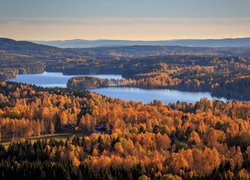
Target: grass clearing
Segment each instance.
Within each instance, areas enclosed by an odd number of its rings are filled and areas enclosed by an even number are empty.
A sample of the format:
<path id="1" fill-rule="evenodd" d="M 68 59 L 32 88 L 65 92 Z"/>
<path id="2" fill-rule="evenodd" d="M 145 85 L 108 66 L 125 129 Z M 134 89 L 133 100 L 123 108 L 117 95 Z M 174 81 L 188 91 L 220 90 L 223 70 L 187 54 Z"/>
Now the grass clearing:
<path id="1" fill-rule="evenodd" d="M 57 141 L 61 141 L 65 142 L 67 138 L 74 136 L 84 136 L 87 134 L 82 134 L 76 133 L 78 134 L 70 133 L 63 133 L 59 134 L 51 134 L 34 137 L 23 138 L 19 138 L 19 139 L 12 141 L 13 140 L 2 142 L 0 142 L 0 144 L 4 146 L 5 148 L 9 148 L 7 147 L 13 142 L 19 142 L 27 140 L 30 140 L 32 144 L 38 140 L 48 140 L 53 139 Z"/>

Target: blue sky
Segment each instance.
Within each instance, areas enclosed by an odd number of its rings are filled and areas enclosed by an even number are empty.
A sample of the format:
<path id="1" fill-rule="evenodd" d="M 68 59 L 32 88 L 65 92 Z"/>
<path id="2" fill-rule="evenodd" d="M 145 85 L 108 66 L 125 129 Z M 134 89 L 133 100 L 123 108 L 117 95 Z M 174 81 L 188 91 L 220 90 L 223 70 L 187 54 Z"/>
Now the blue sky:
<path id="1" fill-rule="evenodd" d="M 166 39 L 209 38 L 242 37 L 250 36 L 250 0 L 165 0 L 70 0 L 0 0 L 0 36 L 26 40 L 86 39 L 115 39 L 160 40 Z"/>

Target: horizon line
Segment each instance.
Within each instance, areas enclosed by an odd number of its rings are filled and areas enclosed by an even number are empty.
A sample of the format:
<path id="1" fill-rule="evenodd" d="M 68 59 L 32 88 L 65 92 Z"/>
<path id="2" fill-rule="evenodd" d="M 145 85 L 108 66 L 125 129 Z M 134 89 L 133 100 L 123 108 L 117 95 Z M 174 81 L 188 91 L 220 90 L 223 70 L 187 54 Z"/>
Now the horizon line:
<path id="1" fill-rule="evenodd" d="M 100 38 L 96 39 L 83 39 L 79 38 L 65 39 L 45 40 L 38 39 L 36 40 L 31 40 L 19 39 L 15 39 L 13 40 L 22 41 L 32 41 L 30 42 L 39 41 L 74 41 L 78 40 L 89 41 L 143 41 L 141 42 L 146 41 L 144 42 L 148 41 L 152 42 L 161 41 L 171 41 L 188 40 L 220 40 L 239 39 L 243 39 L 250 38 L 250 34 L 249 36 L 230 37 L 214 38 L 185 38 L 167 39 L 157 39 L 153 40 L 141 39 L 121 39 L 103 38 L 105 39 Z M 10 39 L 12 39 L 11 37 Z"/>

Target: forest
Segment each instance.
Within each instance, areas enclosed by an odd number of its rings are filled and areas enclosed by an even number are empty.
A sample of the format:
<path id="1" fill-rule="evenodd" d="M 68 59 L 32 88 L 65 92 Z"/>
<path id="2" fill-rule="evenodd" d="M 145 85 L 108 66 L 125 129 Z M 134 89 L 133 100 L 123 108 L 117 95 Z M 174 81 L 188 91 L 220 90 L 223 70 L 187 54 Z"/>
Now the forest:
<path id="1" fill-rule="evenodd" d="M 81 90 L 58 88 L 42 88 L 24 84 L 5 82 L 0 82 L 0 137 L 2 142 L 12 140 L 9 145 L 0 145 L 0 179 L 41 177 L 40 179 L 128 179 L 175 179 L 200 178 L 229 179 L 233 178 L 244 179 L 250 179 L 250 102 L 230 101 L 226 102 L 203 99 L 195 103 L 179 102 L 167 104 L 157 101 L 148 104 L 132 101 L 127 102 L 119 99 L 114 99 L 85 91 Z M 73 136 L 63 139 L 52 139 L 30 140 L 24 138 L 67 132 L 69 129 Z"/>

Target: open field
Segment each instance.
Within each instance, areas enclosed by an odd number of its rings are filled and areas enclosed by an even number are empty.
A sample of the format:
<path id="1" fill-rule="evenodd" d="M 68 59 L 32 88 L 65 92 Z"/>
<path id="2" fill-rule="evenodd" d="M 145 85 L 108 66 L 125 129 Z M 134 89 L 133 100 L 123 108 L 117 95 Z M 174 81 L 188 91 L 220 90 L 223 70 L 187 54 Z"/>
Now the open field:
<path id="1" fill-rule="evenodd" d="M 53 138 L 54 140 L 59 141 L 66 141 L 67 138 L 74 136 L 84 136 L 87 134 L 79 133 L 60 133 L 56 134 L 49 134 L 38 136 L 23 138 L 3 140 L 0 143 L 0 144 L 4 146 L 4 147 L 8 147 L 12 142 L 18 142 L 28 140 L 30 140 L 32 143 L 38 140 L 46 140 L 46 139 L 48 140 Z"/>

